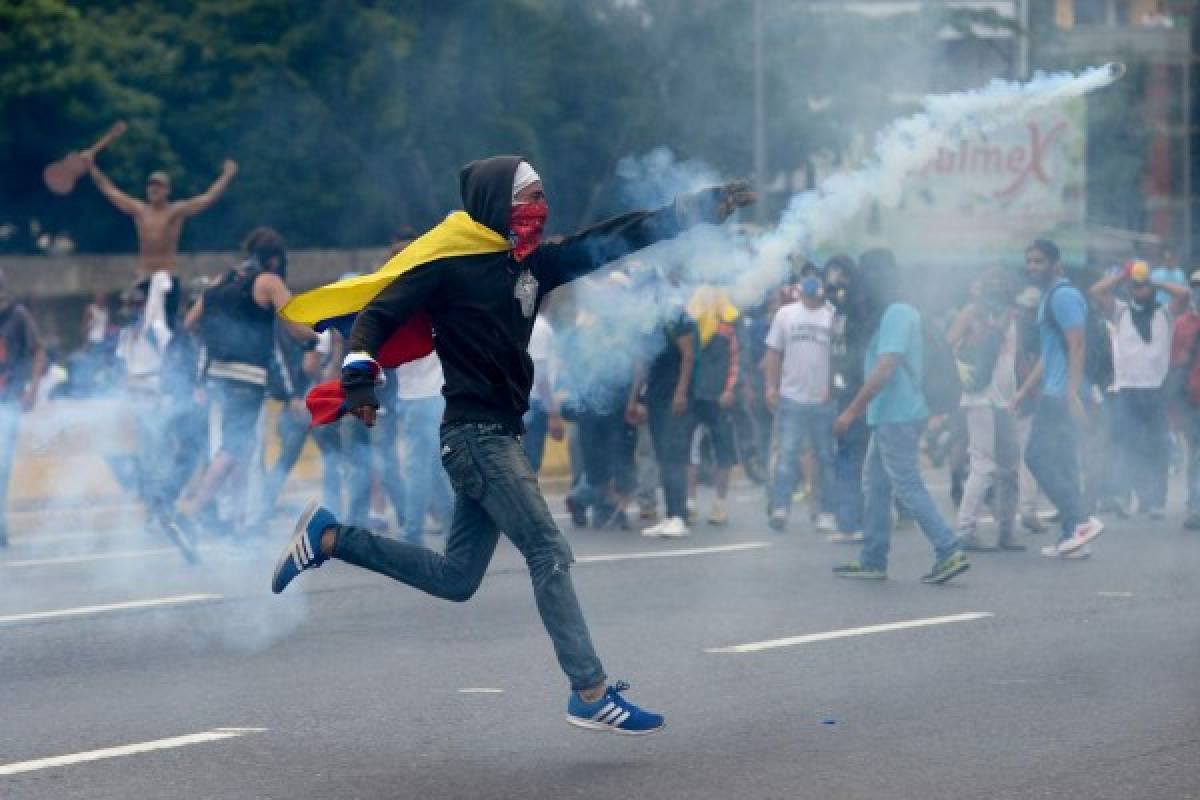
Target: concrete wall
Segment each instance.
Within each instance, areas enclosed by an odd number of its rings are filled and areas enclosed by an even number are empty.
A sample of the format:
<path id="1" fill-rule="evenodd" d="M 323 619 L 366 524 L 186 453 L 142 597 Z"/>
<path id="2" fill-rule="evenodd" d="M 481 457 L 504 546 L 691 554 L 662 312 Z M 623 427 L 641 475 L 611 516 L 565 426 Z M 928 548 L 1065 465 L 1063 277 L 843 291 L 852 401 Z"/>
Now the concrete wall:
<path id="1" fill-rule="evenodd" d="M 14 296 L 33 301 L 89 296 L 96 290 L 115 292 L 127 288 L 136 279 L 136 255 L 89 255 L 48 256 L 0 256 L 0 269 L 4 270 Z M 372 272 L 385 262 L 388 252 L 385 248 L 351 250 L 305 250 L 289 252 L 289 283 L 296 289 L 304 289 L 328 282 L 349 271 Z M 177 271 L 184 283 L 201 276 L 218 274 L 239 261 L 239 254 L 228 252 L 202 252 L 179 255 Z"/>

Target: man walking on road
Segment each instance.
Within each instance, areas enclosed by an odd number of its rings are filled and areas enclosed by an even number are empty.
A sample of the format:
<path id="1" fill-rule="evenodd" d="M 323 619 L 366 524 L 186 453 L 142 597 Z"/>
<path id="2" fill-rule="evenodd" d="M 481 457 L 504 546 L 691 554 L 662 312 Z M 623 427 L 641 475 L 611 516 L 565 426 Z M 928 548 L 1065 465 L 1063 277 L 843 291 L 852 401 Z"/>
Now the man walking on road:
<path id="1" fill-rule="evenodd" d="M 866 353 L 864 370 L 867 377 L 862 388 L 834 423 L 833 433 L 840 438 L 864 411 L 872 431 L 863 472 L 865 503 L 864 542 L 859 560 L 833 568 L 837 577 L 881 580 L 886 578 L 892 526 L 893 494 L 914 518 L 934 549 L 935 561 L 932 570 L 921 578 L 922 583 L 942 584 L 970 568 L 958 540 L 933 502 L 919 470 L 920 437 L 930 413 L 922 389 L 924 358 L 922 321 L 915 307 L 901 301 L 899 272 L 890 251 L 871 251 L 862 257 L 862 277 L 867 308 L 868 329 L 873 328 Z"/>
<path id="2" fill-rule="evenodd" d="M 1087 346 L 1085 335 L 1088 311 L 1086 299 L 1064 278 L 1058 245 L 1048 240 L 1035 240 L 1026 250 L 1026 275 L 1043 293 L 1038 317 L 1041 357 L 1012 402 L 1016 410 L 1040 387 L 1025 458 L 1032 473 L 1061 516 L 1061 531 L 1058 543 L 1043 547 L 1041 552 L 1046 558 L 1088 556 L 1088 543 L 1102 533 L 1103 525 L 1098 519 L 1085 517 L 1079 477 L 1079 426 L 1086 423 L 1087 417 L 1081 394 Z"/>
<path id="3" fill-rule="evenodd" d="M 331 557 L 372 570 L 439 597 L 462 603 L 478 589 L 503 529 L 525 558 L 532 580 L 537 607 L 572 690 L 567 705 L 567 722 L 582 728 L 628 734 L 645 734 L 662 729 L 664 717 L 638 708 L 620 694 L 629 686 L 621 681 L 606 689 L 606 675 L 596 654 L 568 571 L 573 557 L 546 504 L 519 438 L 534 375 L 527 349 L 538 307 L 548 292 L 629 253 L 676 234 L 697 221 L 720 222 L 755 198 L 742 183 L 683 196 L 659 211 L 627 213 L 554 244 L 540 244 L 548 208 L 538 173 L 521 157 L 501 156 L 470 163 L 459 175 L 464 211 L 452 214 L 373 275 L 319 289 L 297 298 L 282 314 L 285 318 L 317 324 L 356 312 L 341 381 L 346 400 L 339 406 L 372 426 L 376 415 L 375 385 L 383 362 L 415 357 L 433 345 L 444 367 L 446 407 L 441 434 L 441 456 L 456 493 L 456 507 L 444 554 L 339 524 L 330 512 L 314 506 L 300 518 L 295 536 L 276 567 L 272 588 L 280 593 L 301 571 L 319 566 Z"/>

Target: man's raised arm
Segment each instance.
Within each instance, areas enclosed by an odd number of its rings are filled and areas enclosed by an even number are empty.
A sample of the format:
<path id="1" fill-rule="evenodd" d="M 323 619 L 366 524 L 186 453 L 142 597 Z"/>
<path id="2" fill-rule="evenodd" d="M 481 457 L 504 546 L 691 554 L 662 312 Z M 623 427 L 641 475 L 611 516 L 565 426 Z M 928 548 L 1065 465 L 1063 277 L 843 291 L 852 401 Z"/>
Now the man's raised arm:
<path id="1" fill-rule="evenodd" d="M 231 159 L 226 159 L 223 164 L 221 174 L 205 192 L 178 203 L 178 207 L 187 216 L 193 216 L 200 213 L 213 205 L 226 190 L 238 171 L 237 163 Z"/>
<path id="2" fill-rule="evenodd" d="M 132 215 L 137 213 L 143 208 L 143 203 L 118 189 L 108 177 L 97 166 L 92 155 L 83 155 L 84 159 L 91 177 L 98 190 L 112 205 L 125 214 Z"/>

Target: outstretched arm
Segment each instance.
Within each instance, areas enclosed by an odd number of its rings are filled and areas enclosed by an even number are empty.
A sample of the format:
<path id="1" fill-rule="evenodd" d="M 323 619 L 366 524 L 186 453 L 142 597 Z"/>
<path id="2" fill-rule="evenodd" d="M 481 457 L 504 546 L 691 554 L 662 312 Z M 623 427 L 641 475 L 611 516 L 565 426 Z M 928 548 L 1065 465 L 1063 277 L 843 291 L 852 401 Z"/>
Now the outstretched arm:
<path id="1" fill-rule="evenodd" d="M 540 283 L 543 294 L 558 286 L 583 276 L 609 263 L 664 239 L 672 238 L 688 228 L 703 222 L 719 224 L 727 219 L 736 209 L 753 203 L 757 198 L 747 183 L 739 181 L 678 197 L 674 203 L 655 211 L 630 212 L 600 223 L 555 244 L 543 244 L 531 257 L 531 267 Z"/>
<path id="2" fill-rule="evenodd" d="M 94 183 L 103 196 L 115 207 L 123 213 L 131 215 L 138 213 L 144 204 L 140 201 L 121 191 L 113 183 L 98 167 L 95 163 L 94 158 L 89 155 L 83 154 L 89 173 Z"/>
<path id="3" fill-rule="evenodd" d="M 231 159 L 226 159 L 223 165 L 221 174 L 216 180 L 205 192 L 178 203 L 178 207 L 185 216 L 193 216 L 200 213 L 213 205 L 226 190 L 238 171 L 237 163 Z"/>

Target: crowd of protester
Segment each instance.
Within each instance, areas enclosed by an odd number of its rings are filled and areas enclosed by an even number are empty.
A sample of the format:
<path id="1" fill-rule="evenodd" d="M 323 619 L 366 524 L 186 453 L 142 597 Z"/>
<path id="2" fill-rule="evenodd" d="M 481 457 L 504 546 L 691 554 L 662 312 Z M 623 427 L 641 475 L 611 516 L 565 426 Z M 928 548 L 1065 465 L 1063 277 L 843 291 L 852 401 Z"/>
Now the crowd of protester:
<path id="1" fill-rule="evenodd" d="M 660 326 L 643 334 L 643 361 L 600 382 L 573 356 L 581 339 L 602 350 L 629 342 L 620 322 L 559 302 L 538 317 L 529 349 L 535 374 L 523 446 L 535 471 L 541 468 L 548 439 L 567 439 L 572 479 L 565 505 L 574 525 L 685 537 L 699 524 L 727 525 L 731 475 L 736 466 L 764 489 L 765 525 L 778 532 L 807 525 L 833 542 L 860 545 L 860 557 L 833 570 L 842 577 L 885 578 L 892 525 L 916 523 L 935 553 L 928 583 L 945 580 L 968 568 L 964 551 L 1025 550 L 1020 533 L 1046 533 L 1039 495 L 1053 505 L 1059 535 L 1040 549 L 1048 557 L 1083 558 L 1103 526 L 1097 515 L 1164 517 L 1172 458 L 1186 464 L 1186 528 L 1200 530 L 1200 271 L 1187 278 L 1168 249 L 1106 269 L 1067 275 L 1055 243 L 1038 239 L 1024 252 L 1025 270 L 997 267 L 979 271 L 958 307 L 929 308 L 920 284 L 885 250 L 831 257 L 822 264 L 796 257 L 790 280 L 756 308 L 736 308 L 720 285 L 683 289 L 677 277 L 658 275 L 675 290 L 660 311 Z M 311 430 L 304 398 L 309 387 L 338 375 L 345 346 L 335 329 L 320 335 L 280 320 L 276 313 L 288 300 L 286 247 L 277 232 L 259 227 L 245 239 L 241 264 L 190 288 L 167 270 L 155 270 L 115 299 L 98 293 L 83 312 L 81 349 L 67 360 L 69 383 L 83 393 L 119 390 L 138 433 L 132 463 L 119 476 L 154 515 L 184 515 L 211 532 L 243 538 L 264 530 L 310 434 L 322 459 L 322 503 L 352 524 L 388 529 L 414 543 L 451 518 L 452 493 L 438 457 L 442 375 L 436 353 L 388 372 L 378 425 L 369 429 L 350 418 Z M 0 497 L 6 497 L 21 411 L 32 409 L 47 361 L 35 321 L 0 284 Z M 920 462 L 923 442 L 932 462 L 950 467 L 957 513 L 947 520 L 926 486 Z M 620 302 L 647 266 L 632 261 L 589 279 L 586 289 Z M 264 400 L 279 401 L 273 432 L 263 430 Z"/>

